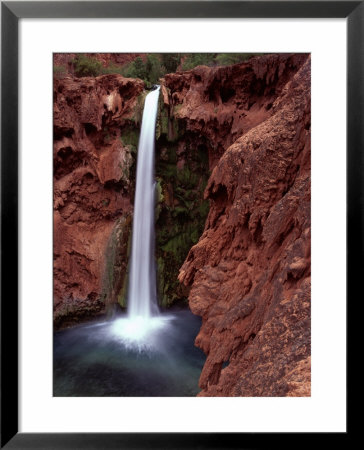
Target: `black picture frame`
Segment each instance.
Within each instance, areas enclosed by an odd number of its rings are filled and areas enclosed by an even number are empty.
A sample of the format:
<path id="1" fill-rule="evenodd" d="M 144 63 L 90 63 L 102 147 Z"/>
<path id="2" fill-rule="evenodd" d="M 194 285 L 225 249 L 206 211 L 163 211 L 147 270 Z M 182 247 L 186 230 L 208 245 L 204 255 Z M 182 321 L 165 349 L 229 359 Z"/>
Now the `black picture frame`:
<path id="1" fill-rule="evenodd" d="M 363 271 L 362 255 L 363 245 L 363 198 L 364 88 L 364 1 L 186 1 L 166 2 L 160 1 L 88 2 L 6 1 L 1 4 L 1 237 L 1 448 L 12 449 L 109 449 L 220 448 L 259 448 L 271 445 L 279 439 L 281 448 L 283 444 L 279 434 L 233 433 L 167 433 L 108 433 L 18 433 L 18 261 L 18 75 L 18 20 L 24 18 L 244 18 L 347 18 L 347 113 L 347 301 L 357 293 L 357 287 Z M 285 434 L 285 443 L 289 445 L 305 445 L 310 434 L 306 433 L 299 437 L 295 434 Z M 337 444 L 348 437 L 347 433 L 336 433 Z M 327 436 L 315 434 L 315 443 L 319 444 L 322 438 L 327 441 Z"/>

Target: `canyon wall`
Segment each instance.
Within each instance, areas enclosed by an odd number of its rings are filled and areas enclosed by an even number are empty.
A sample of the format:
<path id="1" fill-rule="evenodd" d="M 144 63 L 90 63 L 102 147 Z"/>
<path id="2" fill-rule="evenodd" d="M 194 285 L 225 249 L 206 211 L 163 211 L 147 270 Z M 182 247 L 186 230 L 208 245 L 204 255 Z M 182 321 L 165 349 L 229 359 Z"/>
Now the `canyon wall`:
<path id="1" fill-rule="evenodd" d="M 163 307 L 188 300 L 192 312 L 201 316 L 203 321 L 196 343 L 208 356 L 200 378 L 201 396 L 310 396 L 310 57 L 306 54 L 275 54 L 255 57 L 244 63 L 223 67 L 198 66 L 193 70 L 168 74 L 162 79 L 156 138 L 156 249 L 159 302 Z M 144 99 L 147 92 L 142 81 L 111 75 L 76 79 L 68 75 L 54 81 L 54 316 L 57 327 L 105 312 L 113 302 L 125 307 L 135 179 L 135 166 L 138 138 Z"/>
<path id="2" fill-rule="evenodd" d="M 69 77 L 54 80 L 54 319 L 57 327 L 105 311 L 105 305 L 114 302 L 117 296 L 124 296 L 121 302 L 125 300 L 124 289 L 132 214 L 132 199 L 134 194 L 135 158 L 144 98 L 144 83 L 140 80 L 126 79 L 118 75 L 106 75 L 101 77 L 76 79 Z"/>
<path id="3" fill-rule="evenodd" d="M 195 343 L 208 355 L 200 378 L 201 396 L 310 396 L 310 60 L 305 54 L 305 60 L 297 72 L 286 81 L 262 122 L 251 127 L 230 145 L 215 165 L 204 194 L 210 202 L 210 208 L 204 232 L 199 241 L 190 251 L 179 275 L 179 280 L 190 287 L 189 304 L 193 313 L 202 316 L 203 323 Z"/>
<path id="4" fill-rule="evenodd" d="M 156 224 L 158 279 L 159 295 L 162 305 L 184 300 L 188 295 L 190 285 L 177 282 L 178 273 L 192 245 L 196 244 L 203 231 L 209 206 L 209 200 L 203 198 L 203 193 L 212 170 L 226 150 L 236 139 L 272 116 L 273 112 L 272 105 L 281 94 L 285 86 L 307 58 L 306 54 L 280 54 L 255 57 L 244 63 L 227 66 L 210 67 L 200 66 L 192 70 L 168 74 L 161 81 L 161 102 L 157 127 L 157 148 L 156 173 L 161 195 Z"/>

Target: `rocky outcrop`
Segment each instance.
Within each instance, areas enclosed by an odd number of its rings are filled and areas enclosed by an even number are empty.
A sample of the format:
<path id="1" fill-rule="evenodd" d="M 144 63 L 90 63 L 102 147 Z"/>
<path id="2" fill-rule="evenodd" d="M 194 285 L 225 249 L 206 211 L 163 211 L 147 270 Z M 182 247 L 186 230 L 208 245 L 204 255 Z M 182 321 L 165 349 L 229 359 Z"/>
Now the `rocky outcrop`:
<path id="1" fill-rule="evenodd" d="M 209 69 L 214 74 L 208 82 L 197 72 L 192 71 L 187 82 L 178 74 L 170 77 L 169 85 L 174 85 L 177 92 L 171 94 L 174 104 L 182 102 L 177 115 L 186 118 L 186 128 L 205 132 L 210 142 L 215 140 L 223 155 L 212 163 L 213 168 L 204 196 L 211 202 L 204 232 L 196 245 L 192 247 L 180 271 L 179 280 L 190 287 L 189 302 L 192 313 L 202 316 L 204 322 L 195 342 L 208 356 L 200 378 L 201 396 L 310 396 L 310 59 L 305 55 L 272 55 L 229 69 L 230 76 L 223 76 L 221 69 Z M 205 114 L 199 99 L 203 96 L 221 112 L 233 104 L 234 115 L 216 114 L 215 119 L 210 106 Z M 243 72 L 236 83 L 231 75 L 238 69 Z M 223 151 L 225 138 L 231 145 Z M 217 126 L 206 129 L 213 119 Z"/>
<path id="2" fill-rule="evenodd" d="M 143 103 L 144 83 L 140 80 L 127 79 L 117 75 L 106 75 L 101 77 L 76 79 L 69 77 L 54 80 L 54 317 L 56 326 L 104 311 L 106 303 L 113 302 L 118 294 L 115 289 L 122 289 L 124 274 L 115 282 L 105 274 L 110 253 L 116 250 L 120 258 L 127 261 L 127 246 L 134 189 L 135 156 Z M 115 232 L 117 238 L 113 250 L 106 251 L 110 243 L 110 238 Z"/>
<path id="3" fill-rule="evenodd" d="M 163 306 L 188 297 L 191 311 L 204 319 L 196 344 L 208 355 L 200 380 L 201 396 L 310 396 L 310 58 L 304 54 L 279 54 L 255 57 L 244 63 L 223 67 L 198 67 L 190 71 L 168 74 L 162 81 L 157 131 L 156 162 L 157 191 L 156 228 L 159 296 Z M 77 79 L 65 75 L 54 80 L 54 314 L 56 327 L 103 312 L 108 304 L 118 302 L 125 306 L 135 174 L 135 159 L 145 91 L 143 82 L 114 75 Z"/>
<path id="4" fill-rule="evenodd" d="M 281 94 L 286 84 L 301 66 L 307 57 L 307 54 L 272 54 L 252 58 L 246 62 L 229 66 L 221 66 L 215 67 L 199 66 L 190 71 L 167 74 L 163 82 L 165 86 L 163 94 L 165 103 L 169 105 L 170 111 L 170 118 L 174 120 L 171 132 L 173 136 L 173 128 L 177 128 L 179 137 L 183 134 L 191 135 L 198 139 L 198 144 L 203 145 L 208 152 L 211 169 L 215 166 L 226 149 L 239 137 L 269 118 L 273 114 L 272 105 Z"/>
<path id="5" fill-rule="evenodd" d="M 186 299 L 189 289 L 177 281 L 179 270 L 190 249 L 197 241 L 203 232 L 209 207 L 208 200 L 203 200 L 203 193 L 212 170 L 228 147 L 238 138 L 273 115 L 272 105 L 287 84 L 308 57 L 303 54 L 275 54 L 251 58 L 248 62 L 229 66 L 210 67 L 201 66 L 189 71 L 167 74 L 161 84 L 160 107 L 157 126 L 157 145 L 156 174 L 161 193 L 156 226 L 159 299 L 163 305 Z"/>

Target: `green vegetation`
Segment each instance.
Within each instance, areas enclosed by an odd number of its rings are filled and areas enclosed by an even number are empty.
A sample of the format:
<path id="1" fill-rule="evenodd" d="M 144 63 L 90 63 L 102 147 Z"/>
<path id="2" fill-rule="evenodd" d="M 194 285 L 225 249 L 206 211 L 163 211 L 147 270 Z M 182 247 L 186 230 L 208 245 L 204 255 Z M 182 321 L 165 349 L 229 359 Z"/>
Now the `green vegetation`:
<path id="1" fill-rule="evenodd" d="M 254 56 L 262 55 L 263 54 L 255 53 L 221 53 L 216 56 L 215 60 L 217 64 L 217 65 L 221 65 L 223 66 L 227 65 L 231 65 L 243 62 L 249 59 Z"/>
<path id="2" fill-rule="evenodd" d="M 158 82 L 159 78 L 164 75 L 166 69 L 162 66 L 161 57 L 157 54 L 147 54 L 145 60 L 139 56 L 129 64 L 123 66 L 111 63 L 106 67 L 103 67 L 102 63 L 95 58 L 82 54 L 78 54 L 73 61 L 75 75 L 79 77 L 93 76 L 97 76 L 105 74 L 119 74 L 129 78 L 139 78 L 145 81 L 148 86 Z"/>
<path id="3" fill-rule="evenodd" d="M 54 65 L 53 68 L 53 73 L 56 78 L 61 78 L 67 74 L 67 70 L 65 65 Z"/>
<path id="4" fill-rule="evenodd" d="M 177 301 L 186 301 L 188 295 L 185 287 L 179 283 L 178 278 L 179 271 L 191 247 L 197 243 L 203 231 L 210 204 L 203 199 L 203 194 L 209 175 L 208 157 L 206 149 L 200 146 L 196 149 L 194 144 L 184 139 L 178 138 L 179 145 L 169 140 L 167 132 L 159 133 L 159 138 L 157 142 L 156 161 L 157 189 L 156 196 L 156 245 L 158 294 L 162 306 L 166 307 Z M 184 147 L 183 165 L 177 153 L 183 143 Z M 161 114 L 159 114 L 160 129 L 164 129 L 161 118 Z"/>
<path id="5" fill-rule="evenodd" d="M 251 58 L 260 54 L 248 53 L 192 53 L 190 54 L 186 54 L 184 58 L 183 67 L 182 65 L 183 70 L 190 70 L 199 65 L 214 66 L 222 66 L 235 64 L 243 62 Z"/>
<path id="6" fill-rule="evenodd" d="M 162 189 L 162 185 L 161 184 L 162 180 L 159 178 L 157 178 L 156 183 L 156 199 L 157 203 L 161 203 L 164 201 L 164 197 Z"/>
<path id="7" fill-rule="evenodd" d="M 158 118 L 156 126 L 156 139 L 160 139 L 158 138 L 163 134 L 167 136 L 168 136 L 168 125 L 169 121 L 168 116 L 166 112 L 164 112 L 162 116 L 161 114 Z"/>
<path id="8" fill-rule="evenodd" d="M 189 70 L 199 65 L 204 65 L 211 66 L 215 65 L 215 60 L 216 54 L 214 53 L 192 53 L 185 55 L 185 56 L 182 68 L 184 69 L 182 70 Z"/>
<path id="9" fill-rule="evenodd" d="M 163 135 L 167 137 L 168 139 L 169 121 L 169 112 L 168 108 L 165 107 L 163 101 L 163 97 L 161 94 L 159 97 L 158 110 L 156 126 L 156 140 L 157 140 Z M 167 86 L 166 89 L 168 90 Z"/>
<path id="10" fill-rule="evenodd" d="M 111 63 L 106 67 L 102 67 L 100 71 L 100 75 L 103 74 L 116 74 L 123 75 L 124 70 L 123 67 L 123 66 L 112 63 Z"/>
<path id="11" fill-rule="evenodd" d="M 142 58 L 141 57 L 137 57 L 137 58 L 125 67 L 123 75 L 127 77 L 145 79 L 147 75 L 146 72 L 145 64 Z"/>
<path id="12" fill-rule="evenodd" d="M 139 137 L 139 130 L 131 127 L 128 127 L 123 130 L 120 138 L 124 146 L 128 146 L 130 149 L 131 153 L 136 153 L 138 145 Z"/>
<path id="13" fill-rule="evenodd" d="M 180 65 L 181 59 L 182 54 L 178 53 L 162 53 L 160 55 L 162 67 L 164 68 L 165 73 L 169 73 L 176 72 L 178 66 Z"/>
<path id="14" fill-rule="evenodd" d="M 138 97 L 137 100 L 133 115 L 131 119 L 135 124 L 138 128 L 141 125 L 143 112 L 144 106 L 145 98 L 148 93 L 147 91 L 143 91 Z"/>
<path id="15" fill-rule="evenodd" d="M 131 238 L 131 225 L 132 219 L 130 214 L 126 214 L 116 221 L 107 245 L 105 256 L 105 265 L 102 283 L 101 301 L 107 305 L 113 303 L 119 302 L 121 306 L 126 307 L 126 299 L 128 275 L 128 266 Z"/>
<path id="16" fill-rule="evenodd" d="M 124 280 L 122 287 L 117 296 L 117 303 L 123 308 L 127 308 L 127 295 L 128 291 L 129 275 L 129 267 L 125 275 Z M 129 241 L 128 254 L 128 260 L 129 262 L 130 252 L 130 242 L 132 241 Z"/>
<path id="17" fill-rule="evenodd" d="M 101 62 L 94 58 L 87 56 L 83 54 L 78 54 L 73 61 L 75 74 L 77 77 L 96 76 L 100 75 L 102 72 L 102 66 Z"/>
<path id="18" fill-rule="evenodd" d="M 236 64 L 247 60 L 253 56 L 260 55 L 251 53 L 149 53 L 138 57 L 133 61 L 128 64 L 120 65 L 110 62 L 105 68 L 97 58 L 83 54 L 78 54 L 73 61 L 74 72 L 77 77 L 95 76 L 106 74 L 119 74 L 128 78 L 141 78 L 149 88 L 154 84 L 158 83 L 159 79 L 168 73 L 176 72 L 180 67 L 180 70 L 189 70 L 199 65 L 215 66 Z M 54 76 L 63 76 L 67 71 L 66 66 L 54 66 Z"/>
<path id="19" fill-rule="evenodd" d="M 178 112 L 182 105 L 176 105 L 173 113 L 170 118 L 168 108 L 164 107 L 163 98 L 160 94 L 159 101 L 159 107 L 156 126 L 156 140 L 163 136 L 167 141 L 171 143 L 175 142 L 183 135 L 185 128 L 183 124 L 176 116 Z"/>
<path id="20" fill-rule="evenodd" d="M 175 72 L 180 64 L 182 55 L 177 53 L 150 53 L 145 55 L 146 58 L 138 57 L 125 68 L 122 73 L 124 77 L 138 78 L 143 79 L 147 86 L 158 83 L 159 79 L 167 73 Z"/>
<path id="21" fill-rule="evenodd" d="M 164 197 L 162 188 L 161 179 L 159 178 L 157 178 L 156 183 L 156 201 L 155 216 L 155 220 L 157 221 L 159 217 L 161 210 L 161 206 L 164 200 Z"/>
<path id="22" fill-rule="evenodd" d="M 133 61 L 124 69 L 123 74 L 126 77 L 135 78 L 139 78 L 143 80 L 149 86 L 158 82 L 159 78 L 164 75 L 165 71 L 162 67 L 160 57 L 156 54 L 147 54 L 145 61 L 140 57 L 138 57 Z"/>

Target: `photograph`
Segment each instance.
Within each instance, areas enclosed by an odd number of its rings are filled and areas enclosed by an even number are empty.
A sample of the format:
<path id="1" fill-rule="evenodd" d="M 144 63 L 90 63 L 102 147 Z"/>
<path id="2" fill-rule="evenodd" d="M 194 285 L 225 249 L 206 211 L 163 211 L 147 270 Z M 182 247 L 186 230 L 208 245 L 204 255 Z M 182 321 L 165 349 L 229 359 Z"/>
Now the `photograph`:
<path id="1" fill-rule="evenodd" d="M 53 397 L 311 397 L 311 55 L 307 53 L 53 53 Z"/>
<path id="2" fill-rule="evenodd" d="M 1 448 L 77 449 L 262 448 L 277 444 L 289 447 L 331 437 L 337 442 L 349 439 L 348 304 L 356 301 L 362 276 L 363 184 L 364 1 L 226 1 L 216 0 L 1 1 L 1 345 Z"/>

